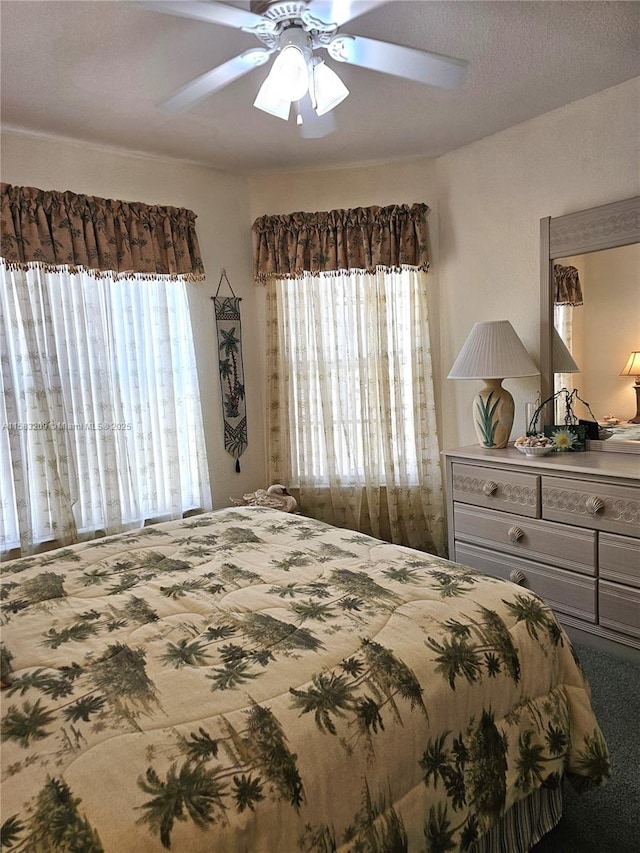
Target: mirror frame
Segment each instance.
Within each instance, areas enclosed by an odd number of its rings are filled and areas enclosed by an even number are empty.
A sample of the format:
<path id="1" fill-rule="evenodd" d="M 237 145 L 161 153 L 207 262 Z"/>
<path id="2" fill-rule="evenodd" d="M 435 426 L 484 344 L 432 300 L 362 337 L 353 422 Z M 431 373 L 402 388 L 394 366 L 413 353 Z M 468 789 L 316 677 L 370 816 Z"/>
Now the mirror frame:
<path id="1" fill-rule="evenodd" d="M 540 220 L 540 266 L 541 274 L 540 307 L 540 348 L 541 400 L 547 399 L 553 392 L 552 335 L 554 320 L 553 264 L 555 260 L 636 243 L 640 243 L 640 195 L 623 200 L 556 217 L 546 217 Z M 605 441 L 591 441 L 586 443 L 589 450 L 609 450 L 640 453 L 640 442 L 616 442 L 614 446 Z M 546 425 L 554 422 L 553 405 L 548 403 L 542 414 L 542 423 Z"/>

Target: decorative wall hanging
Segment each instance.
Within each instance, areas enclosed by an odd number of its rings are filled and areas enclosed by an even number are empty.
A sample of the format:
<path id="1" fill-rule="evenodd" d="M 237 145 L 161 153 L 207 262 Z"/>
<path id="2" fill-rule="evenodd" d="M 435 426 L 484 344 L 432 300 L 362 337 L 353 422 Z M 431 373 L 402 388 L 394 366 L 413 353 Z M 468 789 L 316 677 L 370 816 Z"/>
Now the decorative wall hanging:
<path id="1" fill-rule="evenodd" d="M 239 458 L 247 447 L 247 426 L 243 367 L 241 341 L 241 323 L 240 306 L 241 298 L 236 297 L 223 267 L 216 294 L 212 299 L 214 303 L 219 354 L 219 367 L 223 407 L 224 429 L 224 442 L 226 451 L 236 459 L 235 471 L 240 472 Z M 219 297 L 220 289 L 224 279 L 232 295 L 228 297 Z"/>

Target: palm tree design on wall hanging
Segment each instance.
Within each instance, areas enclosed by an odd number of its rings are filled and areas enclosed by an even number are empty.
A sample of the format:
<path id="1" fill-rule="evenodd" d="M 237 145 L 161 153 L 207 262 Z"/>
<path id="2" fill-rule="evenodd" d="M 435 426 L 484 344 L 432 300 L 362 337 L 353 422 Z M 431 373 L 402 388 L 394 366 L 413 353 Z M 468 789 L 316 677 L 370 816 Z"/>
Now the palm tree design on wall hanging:
<path id="1" fill-rule="evenodd" d="M 247 428 L 244 379 L 241 343 L 241 327 L 240 306 L 241 298 L 236 297 L 232 289 L 225 270 L 223 268 L 216 293 L 213 299 L 215 310 L 219 356 L 219 367 L 223 407 L 224 429 L 224 442 L 226 451 L 236 459 L 236 472 L 240 471 L 239 458 L 247 447 Z M 223 297 L 218 296 L 223 279 L 227 284 L 233 296 Z"/>

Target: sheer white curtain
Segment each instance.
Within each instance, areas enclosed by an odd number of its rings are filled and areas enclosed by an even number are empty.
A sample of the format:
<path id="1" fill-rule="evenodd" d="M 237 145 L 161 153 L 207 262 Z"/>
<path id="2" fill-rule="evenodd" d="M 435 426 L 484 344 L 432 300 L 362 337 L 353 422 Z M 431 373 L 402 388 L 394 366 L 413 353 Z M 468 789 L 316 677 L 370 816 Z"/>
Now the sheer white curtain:
<path id="1" fill-rule="evenodd" d="M 374 274 L 357 271 L 308 274 L 301 278 L 273 280 L 267 284 L 269 401 L 268 458 L 270 482 L 282 482 L 300 490 L 300 503 L 306 512 L 331 523 L 369 532 L 378 537 L 444 554 L 443 496 L 432 382 L 431 357 L 427 313 L 427 276 L 413 269 L 395 271 L 379 268 Z"/>
<path id="2" fill-rule="evenodd" d="M 189 509 L 211 507 L 195 360 L 185 284 L 165 277 L 116 279 L 62 271 L 46 272 L 36 266 L 25 272 L 12 270 L 2 263 L 0 294 L 0 352 L 2 360 L 0 410 L 0 552 L 19 547 L 27 554 L 43 542 L 69 543 L 99 530 L 109 534 L 149 520 L 176 518 Z"/>
<path id="3" fill-rule="evenodd" d="M 572 350 L 573 338 L 573 317 L 574 305 L 563 303 L 554 305 L 554 323 L 556 330 L 571 353 Z M 554 394 L 564 388 L 570 391 L 574 390 L 574 381 L 573 374 L 569 373 L 554 373 Z M 564 400 L 555 400 L 555 423 L 560 424 L 564 423 L 566 412 L 566 404 Z"/>

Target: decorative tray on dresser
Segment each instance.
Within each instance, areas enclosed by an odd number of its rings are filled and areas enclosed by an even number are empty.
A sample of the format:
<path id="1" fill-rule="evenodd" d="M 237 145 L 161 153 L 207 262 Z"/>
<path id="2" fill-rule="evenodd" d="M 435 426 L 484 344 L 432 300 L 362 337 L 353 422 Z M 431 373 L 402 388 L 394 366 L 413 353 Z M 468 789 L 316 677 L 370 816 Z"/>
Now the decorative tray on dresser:
<path id="1" fill-rule="evenodd" d="M 445 451 L 449 558 L 492 575 L 510 579 L 536 592 L 551 605 L 561 620 L 567 624 L 640 649 L 640 455 L 628 453 L 568 452 L 527 458 L 512 447 L 499 450 L 486 449 L 478 445 Z"/>

